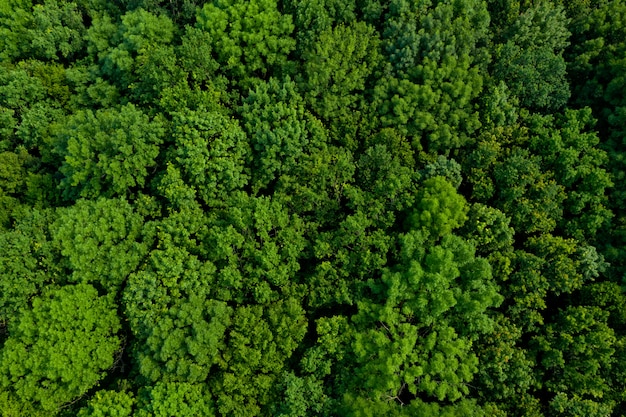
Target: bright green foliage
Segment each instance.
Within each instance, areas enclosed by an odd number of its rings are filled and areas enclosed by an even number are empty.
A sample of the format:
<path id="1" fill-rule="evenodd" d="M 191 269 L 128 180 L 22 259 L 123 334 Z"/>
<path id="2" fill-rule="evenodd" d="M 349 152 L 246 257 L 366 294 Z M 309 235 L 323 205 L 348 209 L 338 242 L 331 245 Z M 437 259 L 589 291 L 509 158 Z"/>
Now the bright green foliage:
<path id="1" fill-rule="evenodd" d="M 589 399 L 585 399 L 575 394 L 570 397 L 564 393 L 558 393 L 552 400 L 550 403 L 550 415 L 555 416 L 580 417 L 603 417 L 611 415 L 613 408 L 613 404 L 604 402 L 599 402 Z"/>
<path id="2" fill-rule="evenodd" d="M 77 417 L 130 417 L 134 415 L 133 410 L 136 400 L 133 395 L 124 391 L 116 392 L 118 391 L 101 390 L 96 392 L 86 407 L 81 408 L 78 412 Z"/>
<path id="3" fill-rule="evenodd" d="M 216 82 L 216 74 L 220 64 L 213 58 L 211 44 L 211 37 L 209 33 L 195 27 L 187 26 L 181 40 L 181 45 L 176 48 L 177 55 L 179 60 L 179 65 L 187 74 L 187 83 L 192 88 L 208 88 L 212 84 Z M 219 83 L 227 83 L 225 79 Z M 176 108 L 178 108 L 180 103 L 176 103 Z"/>
<path id="4" fill-rule="evenodd" d="M 392 268 L 385 268 L 380 281 L 370 280 L 371 290 L 381 298 L 379 302 L 358 301 L 359 313 L 353 318 L 357 329 L 352 348 L 356 364 L 353 388 L 372 399 L 403 402 L 402 398 L 425 395 L 440 400 L 456 400 L 469 392 L 467 385 L 478 369 L 478 360 L 471 348 L 478 335 L 493 331 L 493 322 L 485 313 L 488 308 L 497 305 L 502 301 L 492 280 L 489 264 L 483 259 L 475 257 L 475 248 L 449 232 L 461 225 L 465 218 L 464 201 L 454 193 L 454 188 L 440 177 L 434 177 L 424 185 L 442 193 L 424 191 L 415 208 L 414 219 L 427 218 L 419 215 L 420 210 L 426 210 L 435 203 L 456 201 L 456 204 L 442 204 L 438 221 L 410 221 L 415 229 L 399 236 L 400 262 Z M 439 244 L 432 244 L 442 237 Z"/>
<path id="5" fill-rule="evenodd" d="M 215 268 L 209 263 L 204 264 L 181 248 L 174 246 L 169 235 L 164 235 L 156 250 L 152 252 L 144 268 L 131 276 L 123 294 L 126 315 L 134 335 L 141 342 L 134 351 L 138 364 L 138 369 L 146 379 L 152 381 L 165 380 L 197 382 L 206 379 L 213 364 L 219 360 L 219 354 L 225 343 L 223 339 L 224 332 L 230 321 L 231 309 L 225 303 L 209 299 L 207 295 Z"/>
<path id="6" fill-rule="evenodd" d="M 84 284 L 49 290 L 32 300 L 32 309 L 21 310 L 19 319 L 9 327 L 9 336 L 2 349 L 0 360 L 0 384 L 3 390 L 13 391 L 21 401 L 34 404 L 44 410 L 53 412 L 63 405 L 83 395 L 96 384 L 113 365 L 116 353 L 120 347 L 120 341 L 116 334 L 121 326 L 111 297 L 100 297 L 94 287 Z"/>
<path id="7" fill-rule="evenodd" d="M 375 88 L 373 104 L 378 107 L 382 126 L 398 128 L 401 133 L 410 137 L 415 151 L 427 150 L 434 151 L 462 146 L 468 141 L 469 137 L 480 125 L 477 114 L 471 110 L 471 101 L 476 98 L 482 86 L 478 72 L 470 70 L 469 58 L 463 61 L 451 57 L 441 66 L 427 59 L 413 69 L 415 80 L 391 78 L 383 78 Z M 468 80 L 454 82 L 450 81 L 458 79 L 456 72 L 467 73 Z M 456 97 L 453 104 L 459 108 L 451 109 L 452 97 Z"/>
<path id="8" fill-rule="evenodd" d="M 211 417 L 215 415 L 213 405 L 205 386 L 201 384 L 194 384 L 183 382 L 175 383 L 158 383 L 153 386 L 145 388 L 140 392 L 137 411 L 132 415 L 138 417 L 169 417 L 173 416 L 188 417 L 193 417 L 202 416 Z"/>
<path id="9" fill-rule="evenodd" d="M 510 219 L 498 209 L 478 203 L 474 203 L 470 208 L 468 215 L 468 219 L 461 231 L 462 235 L 475 245 L 478 254 L 485 257 L 489 262 L 493 269 L 493 276 L 499 282 L 506 281 L 512 270 L 512 266 L 514 235 L 514 231 L 510 224 Z"/>
<path id="10" fill-rule="evenodd" d="M 180 170 L 181 179 L 195 190 L 203 203 L 209 206 L 221 206 L 231 193 L 242 188 L 247 184 L 249 176 L 246 167 L 250 152 L 245 134 L 236 122 L 219 113 L 199 109 L 198 111 L 187 110 L 173 115 L 171 136 L 174 141 L 173 148 L 171 152 L 176 165 Z M 175 175 L 172 167 L 169 175 Z"/>
<path id="11" fill-rule="evenodd" d="M 289 0 L 284 2 L 286 10 L 293 15 L 294 24 L 296 29 L 297 51 L 300 53 L 305 50 L 309 49 L 321 32 L 329 30 L 337 24 L 343 24 L 355 21 L 355 11 L 356 6 L 355 1 L 351 0 L 347 1 L 337 0 Z"/>
<path id="12" fill-rule="evenodd" d="M 140 372 L 149 380 L 182 381 L 196 382 L 205 380 L 214 364 L 221 362 L 221 356 L 225 348 L 224 344 L 225 330 L 230 321 L 231 309 L 222 302 L 211 300 L 203 300 L 192 295 L 189 299 L 173 302 L 165 312 L 160 312 L 157 318 L 160 322 L 143 324 L 150 327 L 142 350 L 136 354 Z"/>
<path id="13" fill-rule="evenodd" d="M 521 327 L 525 330 L 533 329 L 537 326 L 545 324 L 541 313 L 546 307 L 546 298 L 550 287 L 546 277 L 541 274 L 541 267 L 543 264 L 541 257 L 522 250 L 516 250 L 512 259 L 513 268 L 514 272 L 510 274 L 510 283 L 506 283 L 503 287 L 503 294 L 507 302 L 511 304 L 506 311 L 507 316 L 517 325 Z"/>
<path id="14" fill-rule="evenodd" d="M 314 235 L 313 255 L 317 261 L 314 272 L 309 278 L 309 287 L 312 289 L 309 302 L 314 306 L 332 305 L 336 303 L 353 305 L 360 297 L 364 281 L 379 273 L 380 269 L 387 264 L 387 256 L 392 244 L 392 237 L 384 233 L 383 229 L 376 227 L 376 222 L 384 219 L 368 218 L 368 208 L 360 208 L 354 214 L 347 216 L 336 226 L 336 230 L 321 233 Z"/>
<path id="15" fill-rule="evenodd" d="M 379 227 L 389 227 L 394 223 L 397 212 L 405 209 L 414 204 L 416 186 L 415 184 L 418 174 L 409 167 L 403 165 L 399 158 L 395 157 L 386 145 L 380 144 L 368 147 L 357 162 L 356 181 L 361 190 L 351 187 L 349 196 L 352 204 L 367 216 L 373 224 Z"/>
<path id="16" fill-rule="evenodd" d="M 461 400 L 452 404 L 441 405 L 436 403 L 428 402 L 418 399 L 413 400 L 408 404 L 403 404 L 400 408 L 398 404 L 390 401 L 384 402 L 376 402 L 361 398 L 355 398 L 350 394 L 346 395 L 347 403 L 342 410 L 343 415 L 354 417 L 374 417 L 383 415 L 393 417 L 431 416 L 446 417 L 466 416 L 471 417 L 502 417 L 507 416 L 496 408 L 490 407 L 483 407 L 479 405 L 473 400 Z"/>
<path id="17" fill-rule="evenodd" d="M 60 129 L 57 141 L 58 153 L 65 158 L 60 170 L 65 176 L 60 185 L 66 198 L 107 196 L 124 196 L 130 194 L 132 190 L 145 185 L 148 169 L 156 164 L 155 159 L 158 155 L 164 132 L 161 121 L 151 119 L 131 103 L 118 109 L 100 110 L 94 113 L 90 110 L 80 111 L 71 117 Z"/>
<path id="18" fill-rule="evenodd" d="M 255 79 L 268 79 L 271 75 L 280 77 L 287 68 L 288 63 L 287 56 L 295 48 L 295 41 L 290 36 L 294 29 L 291 16 L 282 14 L 278 9 L 277 0 L 215 0 L 206 3 L 197 13 L 197 27 L 207 32 L 211 38 L 211 44 L 221 67 L 220 71 L 244 91 L 249 87 L 256 83 Z"/>
<path id="19" fill-rule="evenodd" d="M 414 0 L 408 1 L 391 1 L 384 31 L 384 35 L 389 60 L 397 72 L 409 74 L 414 66 L 419 65 L 422 60 L 427 59 L 445 64 L 447 57 L 465 57 L 478 64 L 486 64 L 486 52 L 479 44 L 487 37 L 489 18 L 485 2 L 474 0 L 463 0 L 451 1 L 447 0 L 425 1 Z"/>
<path id="20" fill-rule="evenodd" d="M 585 281 L 597 278 L 599 274 L 605 270 L 606 264 L 601 255 L 598 255 L 594 247 L 578 245 L 575 240 L 551 236 L 550 234 L 545 234 L 529 238 L 526 244 L 529 251 L 542 257 L 544 265 L 542 274 L 547 278 L 551 288 L 557 295 L 563 293 L 570 293 L 577 289 L 581 288 Z"/>
<path id="21" fill-rule="evenodd" d="M 552 173 L 543 171 L 540 157 L 532 155 L 524 149 L 514 148 L 503 161 L 495 166 L 494 175 L 496 186 L 499 191 L 496 197 L 496 206 L 511 216 L 512 224 L 516 231 L 530 233 L 540 231 L 549 232 L 555 229 L 562 216 L 562 203 L 565 198 L 564 189 L 553 178 Z"/>
<path id="22" fill-rule="evenodd" d="M 514 324 L 505 315 L 499 315 L 495 323 L 493 333 L 483 336 L 479 343 L 479 367 L 476 380 L 481 386 L 481 396 L 502 401 L 524 395 L 536 383 L 532 368 L 533 362 L 525 350 L 518 346 L 522 333 L 522 329 Z"/>
<path id="23" fill-rule="evenodd" d="M 609 325 L 613 328 L 618 328 L 626 322 L 626 295 L 620 289 L 618 283 L 607 281 L 586 284 L 577 294 L 576 301 L 577 304 L 600 307 L 603 310 L 609 312 Z"/>
<path id="24" fill-rule="evenodd" d="M 511 94 L 510 90 L 506 84 L 502 81 L 497 84 L 493 81 L 485 86 L 482 95 L 482 106 L 480 114 L 481 118 L 481 123 L 487 128 L 495 126 L 499 127 L 504 126 L 514 125 L 518 119 L 518 110 L 519 100 L 515 96 Z"/>
<path id="25" fill-rule="evenodd" d="M 148 249 L 146 243 L 141 241 L 141 229 L 143 225 L 143 218 L 133 211 L 132 207 L 125 199 L 107 199 L 101 198 L 95 201 L 79 200 L 71 207 L 58 209 L 56 222 L 50 227 L 53 240 L 60 248 L 63 255 L 67 258 L 69 266 L 73 271 L 68 280 L 73 282 L 98 283 L 108 290 L 116 291 L 131 272 L 135 270 Z"/>
<path id="26" fill-rule="evenodd" d="M 15 111 L 7 108 L 3 106 L 0 106 L 0 139 L 0 150 L 3 151 L 10 149 L 10 144 L 17 122 L 13 116 L 15 115 Z"/>
<path id="27" fill-rule="evenodd" d="M 510 220 L 506 215 L 496 208 L 490 207 L 480 203 L 476 203 L 471 206 L 468 215 L 468 220 L 463 229 L 469 233 L 469 237 L 474 243 L 478 251 L 483 254 L 499 253 L 502 254 L 507 252 L 512 246 L 514 239 L 514 230 L 509 226 Z"/>
<path id="28" fill-rule="evenodd" d="M 186 209 L 195 206 L 198 204 L 195 199 L 196 194 L 196 190 L 184 182 L 180 171 L 177 167 L 170 163 L 168 163 L 165 170 L 160 179 L 157 187 L 158 193 L 166 199 L 168 203 L 168 207 L 175 210 L 182 209 Z"/>
<path id="29" fill-rule="evenodd" d="M 606 153 L 599 148 L 598 137 L 588 129 L 594 124 L 589 109 L 578 111 L 568 110 L 556 118 L 536 115 L 528 117 L 525 121 L 528 125 L 494 129 L 483 137 L 464 162 L 464 167 L 469 173 L 467 180 L 472 186 L 472 196 L 482 202 L 493 204 L 512 218 L 512 224 L 518 233 L 530 233 L 538 231 L 552 231 L 556 229 L 579 239 L 587 239 L 606 226 L 612 215 L 608 208 L 606 189 L 612 186 L 612 181 L 604 167 L 607 162 Z"/>
<path id="30" fill-rule="evenodd" d="M 18 195 L 23 192 L 24 182 L 26 175 L 26 171 L 24 165 L 24 159 L 28 158 L 28 154 L 22 149 L 19 155 L 13 152 L 4 152 L 0 153 L 0 195 Z"/>
<path id="31" fill-rule="evenodd" d="M 408 225 L 412 228 L 420 229 L 433 240 L 439 237 L 447 236 L 452 230 L 457 228 L 463 224 L 467 218 L 468 207 L 466 205 L 466 200 L 459 194 L 456 191 L 452 185 L 442 177 L 437 176 L 432 178 L 425 180 L 417 195 L 413 212 L 408 219 Z"/>
<path id="32" fill-rule="evenodd" d="M 584 284 L 597 278 L 605 269 L 607 265 L 602 256 L 598 254 L 595 248 L 591 246 L 585 246 L 572 239 L 566 239 L 548 234 L 544 234 L 539 236 L 530 238 L 526 243 L 526 251 L 516 251 L 513 259 L 515 272 L 510 276 L 510 282 L 506 284 L 505 295 L 512 303 L 508 310 L 508 314 L 515 323 L 526 329 L 543 324 L 544 319 L 540 312 L 547 307 L 546 302 L 547 296 L 569 294 L 583 287 Z"/>
<path id="33" fill-rule="evenodd" d="M 38 148 L 44 158 L 49 151 L 44 147 L 49 146 L 47 142 L 50 133 L 50 123 L 60 119 L 64 113 L 62 109 L 68 104 L 71 96 L 71 91 L 66 78 L 66 71 L 61 65 L 36 61 L 23 61 L 14 67 L 6 67 L 4 73 L 0 77 L 0 107 L 13 119 L 5 122 L 8 130 L 5 139 L 16 144 L 24 145 L 28 150 Z"/>
<path id="34" fill-rule="evenodd" d="M 283 391 L 283 398 L 274 405 L 275 410 L 271 410 L 271 415 L 282 417 L 297 417 L 305 415 L 319 415 L 325 404 L 329 399 L 323 392 L 323 382 L 310 376 L 301 377 L 297 376 L 292 372 L 285 372 L 280 380 L 280 387 Z"/>
<path id="35" fill-rule="evenodd" d="M 30 403 L 21 401 L 11 392 L 7 390 L 0 391 L 0 415 L 3 417 L 21 417 L 25 416 L 40 417 L 48 417 L 56 415 L 56 413 L 42 410 L 35 405 Z"/>
<path id="36" fill-rule="evenodd" d="M 524 11 L 502 34 L 504 43 L 497 48 L 494 60 L 494 77 L 505 82 L 513 93 L 519 100 L 521 105 L 531 109 L 543 109 L 554 110 L 560 108 L 567 102 L 570 92 L 566 77 L 566 63 L 562 55 L 563 51 L 568 44 L 569 32 L 567 28 L 568 20 L 562 7 L 554 5 L 550 2 L 539 2 L 537 5 Z"/>
<path id="37" fill-rule="evenodd" d="M 384 296 L 382 305 L 359 302 L 359 313 L 355 319 L 359 327 L 367 323 L 369 328 L 357 333 L 353 348 L 358 366 L 355 370 L 355 384 L 377 400 L 401 398 L 405 389 L 412 395 L 422 394 L 442 400 L 455 400 L 468 393 L 467 384 L 477 370 L 478 360 L 471 351 L 472 341 L 479 333 L 492 331 L 492 323 L 484 313 L 487 308 L 501 301 L 491 280 L 490 268 L 483 259 L 474 258 L 473 248 L 457 237 L 450 235 L 443 239 L 441 245 L 423 249 L 424 240 L 420 233 L 412 232 L 402 237 L 403 263 L 391 270 L 384 270 L 381 283 L 374 288 Z"/>
<path id="38" fill-rule="evenodd" d="M 541 157 L 530 153 L 527 149 L 510 145 L 510 141 L 515 141 L 524 138 L 525 130 L 495 129 L 498 136 L 490 134 L 478 143 L 475 149 L 468 155 L 464 165 L 469 174 L 468 181 L 473 186 L 472 197 L 483 203 L 489 202 L 509 216 L 513 227 L 517 233 L 530 233 L 538 231 L 548 232 L 554 230 L 562 218 L 562 203 L 566 197 L 562 186 L 554 179 L 554 173 L 543 168 Z"/>
<path id="39" fill-rule="evenodd" d="M 53 135 L 52 123 L 63 120 L 64 112 L 60 109 L 56 108 L 48 101 L 36 103 L 31 107 L 23 111 L 21 122 L 15 132 L 16 137 L 27 149 L 31 150 L 36 149 L 41 153 L 43 158 L 49 162 L 53 158 L 51 146 L 51 138 Z M 48 67 L 43 70 L 52 71 L 58 68 L 52 67 Z"/>
<path id="40" fill-rule="evenodd" d="M 597 307 L 584 307 L 569 307 L 560 311 L 553 323 L 548 324 L 545 328 L 545 335 L 541 335 L 535 338 L 533 342 L 541 365 L 543 384 L 548 391 L 553 393 L 568 392 L 572 394 L 601 399 L 609 388 L 603 374 L 610 368 L 616 339 L 613 330 L 606 323 L 608 315 Z"/>
<path id="41" fill-rule="evenodd" d="M 11 60 L 13 57 L 17 57 L 28 51 L 29 45 L 28 33 L 26 28 L 32 21 L 32 1 L 26 0 L 16 0 L 14 1 L 6 1 L 0 4 L 0 49 L 1 53 L 0 58 L 1 61 Z"/>
<path id="42" fill-rule="evenodd" d="M 2 66 L 2 71 L 0 71 L 0 104 L 4 110 L 6 115 L 10 116 L 13 122 L 6 120 L 7 128 L 10 124 L 17 125 L 21 120 L 21 115 L 24 111 L 38 102 L 42 102 L 46 98 L 46 89 L 42 79 L 33 75 L 30 67 L 25 62 L 17 66 Z"/>
<path id="43" fill-rule="evenodd" d="M 626 1 L 611 0 L 0 0 L 0 413 L 1 417 L 140 416 L 360 416 L 603 417 L 621 415 L 626 408 L 626 231 L 624 175 Z"/>
<path id="44" fill-rule="evenodd" d="M 20 187 L 9 192 L 10 197 L 30 205 L 47 206 L 59 200 L 54 190 L 56 180 L 52 177 L 56 169 L 43 164 L 56 162 L 57 158 L 53 153 L 52 139 L 53 131 L 51 123 L 63 119 L 64 113 L 63 107 L 68 104 L 70 92 L 63 67 L 57 64 L 49 64 L 33 60 L 20 62 L 16 67 L 5 67 L 5 71 L 0 71 L 0 108 L 7 119 L 0 122 L 4 127 L 4 133 L 0 142 L 0 148 L 17 155 L 17 159 L 4 152 L 2 156 L 11 159 L 2 163 L 5 171 L 2 176 L 10 175 L 8 171 L 20 171 Z M 11 210 L 7 207 L 4 212 L 8 214 Z M 2 199 L 6 201 L 7 196 L 3 194 Z M 9 203 L 2 204 L 10 207 Z"/>

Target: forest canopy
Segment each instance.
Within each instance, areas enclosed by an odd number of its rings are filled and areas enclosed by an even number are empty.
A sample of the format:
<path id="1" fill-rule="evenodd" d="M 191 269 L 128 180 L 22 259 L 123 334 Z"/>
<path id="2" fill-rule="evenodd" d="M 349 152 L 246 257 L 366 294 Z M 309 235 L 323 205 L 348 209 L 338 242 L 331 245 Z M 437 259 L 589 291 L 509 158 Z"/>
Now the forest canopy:
<path id="1" fill-rule="evenodd" d="M 626 0 L 5 0 L 0 2 L 0 417 L 209 416 L 354 416 L 619 417 L 626 413 Z"/>

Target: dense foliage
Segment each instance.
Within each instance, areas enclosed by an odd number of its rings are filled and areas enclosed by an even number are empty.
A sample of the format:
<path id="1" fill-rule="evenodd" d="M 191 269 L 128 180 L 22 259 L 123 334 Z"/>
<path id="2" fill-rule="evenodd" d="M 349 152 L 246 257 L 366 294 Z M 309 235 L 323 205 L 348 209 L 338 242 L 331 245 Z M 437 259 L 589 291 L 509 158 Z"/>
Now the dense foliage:
<path id="1" fill-rule="evenodd" d="M 626 0 L 4 0 L 0 2 L 0 416 L 283 416 L 373 416 L 618 417 L 626 411 Z"/>

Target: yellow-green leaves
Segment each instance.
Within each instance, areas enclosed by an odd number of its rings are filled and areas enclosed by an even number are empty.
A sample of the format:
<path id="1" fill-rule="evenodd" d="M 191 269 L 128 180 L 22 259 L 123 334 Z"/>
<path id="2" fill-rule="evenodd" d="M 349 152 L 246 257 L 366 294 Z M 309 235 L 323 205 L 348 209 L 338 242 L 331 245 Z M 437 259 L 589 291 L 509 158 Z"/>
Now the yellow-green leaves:
<path id="1" fill-rule="evenodd" d="M 290 36 L 294 29 L 291 16 L 280 13 L 277 2 L 273 0 L 256 0 L 252 1 L 234 0 L 217 0 L 206 3 L 197 13 L 197 26 L 210 34 L 212 45 L 221 68 L 221 72 L 229 78 L 232 83 L 240 87 L 244 91 L 256 83 L 255 79 L 267 79 L 270 75 L 281 76 L 287 68 L 288 63 L 287 56 L 295 48 L 295 40 Z"/>
<path id="2" fill-rule="evenodd" d="M 65 404 L 82 396 L 105 376 L 106 371 L 114 365 L 121 344 L 117 334 L 121 326 L 112 297 L 100 297 L 95 288 L 85 283 L 47 291 L 32 301 L 32 309 L 24 309 L 20 314 L 20 318 L 9 328 L 9 337 L 3 346 L 0 358 L 0 387 L 14 393 L 21 401 L 34 404 L 44 410 L 53 413 Z"/>
<path id="3" fill-rule="evenodd" d="M 408 223 L 410 227 L 422 230 L 433 239 L 448 235 L 452 230 L 461 226 L 467 218 L 467 214 L 468 208 L 466 204 L 466 200 L 457 192 L 451 184 L 442 177 L 437 176 L 426 180 L 422 185 L 417 195 L 415 206 L 408 220 Z"/>

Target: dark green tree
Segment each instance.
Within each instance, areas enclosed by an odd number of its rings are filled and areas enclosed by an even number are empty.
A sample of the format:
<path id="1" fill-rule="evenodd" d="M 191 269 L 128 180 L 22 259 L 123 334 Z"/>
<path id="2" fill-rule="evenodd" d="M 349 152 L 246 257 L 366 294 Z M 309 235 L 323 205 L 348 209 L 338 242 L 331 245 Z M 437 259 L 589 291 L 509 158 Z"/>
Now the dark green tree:
<path id="1" fill-rule="evenodd" d="M 567 28 L 568 20 L 562 7 L 550 2 L 540 2 L 536 5 L 527 9 L 517 17 L 501 35 L 503 43 L 496 47 L 493 68 L 493 75 L 496 80 L 505 82 L 522 106 L 535 110 L 555 110 L 560 108 L 567 102 L 570 92 L 566 76 L 566 63 L 562 53 L 567 46 L 570 33 Z"/>
<path id="2" fill-rule="evenodd" d="M 315 114 L 328 126 L 334 139 L 352 149 L 356 148 L 358 144 L 357 135 L 367 134 L 368 126 L 373 122 L 365 96 L 365 91 L 372 83 L 371 79 L 381 65 L 380 40 L 374 28 L 361 22 L 346 26 L 340 26 L 323 30 L 309 48 L 305 49 L 302 53 L 303 66 L 302 71 L 304 79 L 299 84 L 304 93 L 305 99 Z"/>
<path id="3" fill-rule="evenodd" d="M 240 190 L 248 183 L 249 177 L 248 163 L 251 151 L 245 134 L 237 122 L 220 113 L 200 109 L 197 111 L 187 110 L 173 114 L 171 138 L 174 142 L 169 157 L 173 166 L 166 172 L 162 182 L 164 187 L 167 182 L 175 181 L 175 176 L 179 175 L 182 181 L 193 188 L 202 202 L 210 207 L 222 206 L 232 192 Z M 175 173 L 174 169 L 178 169 L 179 174 Z"/>
<path id="4" fill-rule="evenodd" d="M 416 151 L 443 152 L 464 145 L 480 125 L 478 115 L 474 110 L 473 103 L 482 89 L 483 79 L 481 71 L 489 60 L 486 50 L 482 45 L 486 39 L 489 18 L 484 1 L 467 0 L 462 2 L 456 1 L 420 2 L 416 1 L 395 1 L 390 5 L 383 33 L 383 44 L 390 67 L 375 87 L 372 104 L 377 108 L 383 126 L 395 128 L 408 137 Z"/>
<path id="5" fill-rule="evenodd" d="M 79 197 L 92 198 L 98 197 L 127 196 L 145 185 L 148 169 L 156 164 L 155 160 L 159 152 L 159 146 L 162 142 L 164 133 L 162 122 L 157 118 L 152 120 L 134 105 L 128 104 L 117 109 L 107 109 L 94 112 L 90 110 L 80 111 L 69 118 L 59 129 L 56 146 L 58 154 L 63 158 L 63 164 L 59 169 L 64 176 L 61 185 L 65 199 L 75 199 Z"/>
<path id="6" fill-rule="evenodd" d="M 82 14 L 77 3 L 52 0 L 34 3 L 30 0 L 6 1 L 0 10 L 0 54 L 1 60 L 13 60 L 33 58 L 44 61 L 56 61 L 60 60 L 69 61 L 74 60 L 84 53 L 84 37 L 86 30 Z"/>

